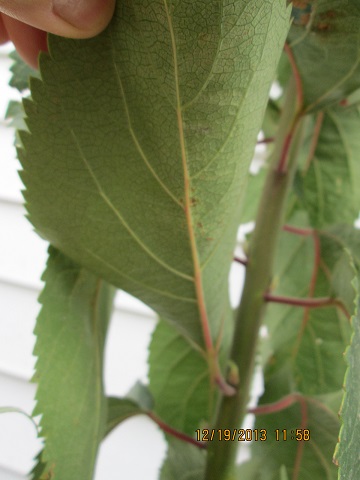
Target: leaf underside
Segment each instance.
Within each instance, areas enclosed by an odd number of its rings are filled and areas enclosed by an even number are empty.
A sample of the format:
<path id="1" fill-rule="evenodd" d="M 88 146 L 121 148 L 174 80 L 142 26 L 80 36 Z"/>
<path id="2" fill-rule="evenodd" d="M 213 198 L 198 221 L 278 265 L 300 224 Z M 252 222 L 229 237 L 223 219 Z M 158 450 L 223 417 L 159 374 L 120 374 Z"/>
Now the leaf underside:
<path id="1" fill-rule="evenodd" d="M 209 326 L 213 340 L 217 337 L 229 305 L 227 279 L 232 258 L 244 182 L 262 118 L 268 92 L 288 28 L 290 11 L 283 2 L 252 0 L 195 2 L 191 1 L 135 1 L 118 2 L 113 20 L 108 29 L 95 39 L 80 41 L 49 37 L 50 56 L 41 56 L 41 79 L 31 82 L 32 100 L 25 103 L 29 133 L 22 133 L 23 148 L 19 150 L 29 218 L 40 234 L 75 261 L 147 303 L 166 320 L 173 322 L 182 333 L 200 345 L 204 342 L 204 329 Z"/>

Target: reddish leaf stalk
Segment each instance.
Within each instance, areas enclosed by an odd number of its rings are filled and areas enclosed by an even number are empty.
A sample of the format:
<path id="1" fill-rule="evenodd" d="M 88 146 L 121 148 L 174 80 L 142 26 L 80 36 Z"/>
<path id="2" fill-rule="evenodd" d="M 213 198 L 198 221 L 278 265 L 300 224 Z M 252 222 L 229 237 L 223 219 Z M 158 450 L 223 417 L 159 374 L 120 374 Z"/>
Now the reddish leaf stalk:
<path id="1" fill-rule="evenodd" d="M 283 230 L 287 232 L 295 234 L 301 236 L 309 236 L 313 234 L 313 229 L 301 228 L 296 227 L 289 225 L 284 225 Z"/>
<path id="2" fill-rule="evenodd" d="M 338 305 L 339 300 L 330 297 L 310 298 L 303 298 L 280 296 L 274 295 L 267 293 L 263 296 L 266 302 L 278 303 L 287 305 L 296 306 L 307 308 L 320 308 L 330 306 Z"/>
<path id="3" fill-rule="evenodd" d="M 266 415 L 284 410 L 288 408 L 294 404 L 298 402 L 305 402 L 303 395 L 297 393 L 293 393 L 284 397 L 278 401 L 273 403 L 261 405 L 250 409 L 249 408 L 248 413 L 258 415 Z"/>
<path id="4" fill-rule="evenodd" d="M 284 142 L 281 156 L 278 164 L 277 171 L 280 173 L 285 173 L 287 169 L 287 166 L 289 154 L 289 150 L 292 143 L 293 137 L 297 127 L 301 114 L 303 106 L 303 92 L 301 78 L 294 58 L 293 53 L 289 45 L 285 42 L 284 49 L 289 59 L 295 81 L 296 89 L 297 103 L 295 111 L 296 113 L 289 131 L 286 137 Z"/>
<path id="5" fill-rule="evenodd" d="M 287 171 L 287 167 L 290 147 L 293 139 L 294 133 L 297 127 L 298 118 L 295 118 L 290 130 L 286 137 L 281 155 L 277 169 L 278 173 L 283 174 Z"/>
<path id="6" fill-rule="evenodd" d="M 297 101 L 297 111 L 298 113 L 302 110 L 303 106 L 303 90 L 301 78 L 299 71 L 297 67 L 295 59 L 291 48 L 288 44 L 289 43 L 285 43 L 284 48 L 284 50 L 288 57 L 292 70 L 296 85 Z"/>
<path id="7" fill-rule="evenodd" d="M 265 138 L 257 141 L 257 145 L 264 144 L 266 144 L 273 143 L 275 139 L 273 138 L 275 137 L 267 137 L 269 138 Z"/>
<path id="8" fill-rule="evenodd" d="M 186 434 L 175 429 L 164 422 L 159 418 L 151 411 L 147 412 L 147 416 L 153 420 L 160 428 L 164 432 L 180 440 L 193 445 L 201 449 L 206 449 L 206 444 L 199 442 L 193 438 Z"/>
<path id="9" fill-rule="evenodd" d="M 238 257 L 234 257 L 234 261 L 243 265 L 243 266 L 247 266 L 248 262 L 248 260 L 246 259 L 242 259 Z"/>

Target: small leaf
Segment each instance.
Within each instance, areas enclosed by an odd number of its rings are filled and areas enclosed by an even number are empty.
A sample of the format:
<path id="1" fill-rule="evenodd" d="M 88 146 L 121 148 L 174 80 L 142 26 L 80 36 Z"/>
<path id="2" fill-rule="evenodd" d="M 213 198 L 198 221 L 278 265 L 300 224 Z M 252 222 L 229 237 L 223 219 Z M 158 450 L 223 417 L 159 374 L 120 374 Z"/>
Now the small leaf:
<path id="1" fill-rule="evenodd" d="M 169 443 L 167 456 L 161 470 L 160 476 L 160 480 L 202 480 L 204 475 L 206 456 L 204 451 L 196 447 L 172 438 Z"/>
<path id="2" fill-rule="evenodd" d="M 357 278 L 353 284 L 357 293 L 355 314 L 352 318 L 352 324 L 353 332 L 350 344 L 345 353 L 345 357 L 348 368 L 345 376 L 344 385 L 345 392 L 340 412 L 342 423 L 339 436 L 339 441 L 336 447 L 334 458 L 335 463 L 339 466 L 339 480 L 357 480 L 360 476 L 360 467 L 359 448 L 358 444 L 360 436 L 359 401 L 360 397 L 360 376 L 359 372 L 360 358 L 360 326 L 359 303 L 359 284 Z"/>
<path id="3" fill-rule="evenodd" d="M 105 436 L 110 433 L 113 429 L 126 419 L 139 414 L 147 414 L 153 407 L 153 400 L 147 387 L 139 382 L 138 381 L 129 392 L 125 398 L 108 397 L 108 415 Z"/>
<path id="4" fill-rule="evenodd" d="M 134 400 L 128 398 L 124 398 L 108 397 L 108 413 L 106 429 L 105 436 L 107 435 L 115 428 L 121 423 L 127 419 L 133 416 L 146 413 Z"/>
<path id="5" fill-rule="evenodd" d="M 38 383 L 36 396 L 37 402 L 34 415 L 41 415 L 41 434 L 45 440 L 45 447 L 41 457 L 41 463 L 46 466 L 44 474 L 52 473 L 58 479 L 80 478 L 86 480 L 92 478 L 98 447 L 103 437 L 106 425 L 107 405 L 103 390 L 102 374 L 104 342 L 114 294 L 114 289 L 98 278 L 77 265 L 50 246 L 48 263 L 43 278 L 45 287 L 40 297 L 42 308 L 37 321 L 35 332 L 37 339 L 34 353 L 37 357 L 35 379 Z M 40 464 L 34 472 L 44 472 Z"/>
<path id="6" fill-rule="evenodd" d="M 154 400 L 152 396 L 148 387 L 139 381 L 134 384 L 134 385 L 130 390 L 126 396 L 128 398 L 136 402 L 143 410 L 147 411 L 153 409 Z"/>
<path id="7" fill-rule="evenodd" d="M 359 52 L 360 30 L 360 9 L 358 0 L 315 0 L 306 0 L 299 3 L 299 8 L 294 8 L 293 13 L 295 19 L 289 33 L 288 40 L 294 55 L 303 85 L 304 103 L 307 111 L 312 111 L 341 100 L 360 87 L 360 56 Z"/>

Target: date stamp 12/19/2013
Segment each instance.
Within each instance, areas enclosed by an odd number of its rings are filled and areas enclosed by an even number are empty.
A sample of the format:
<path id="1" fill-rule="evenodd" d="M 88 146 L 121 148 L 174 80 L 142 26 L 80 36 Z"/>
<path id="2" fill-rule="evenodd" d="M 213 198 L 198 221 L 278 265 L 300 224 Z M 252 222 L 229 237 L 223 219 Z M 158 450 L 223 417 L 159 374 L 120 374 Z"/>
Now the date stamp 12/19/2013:
<path id="1" fill-rule="evenodd" d="M 196 440 L 200 442 L 219 441 L 237 441 L 242 442 L 261 441 L 265 441 L 272 439 L 279 442 L 284 441 L 295 441 L 299 442 L 303 441 L 305 442 L 310 441 L 311 435 L 309 429 L 276 429 L 272 431 L 268 431 L 267 429 L 208 429 L 198 429 L 195 431 L 196 435 Z"/>

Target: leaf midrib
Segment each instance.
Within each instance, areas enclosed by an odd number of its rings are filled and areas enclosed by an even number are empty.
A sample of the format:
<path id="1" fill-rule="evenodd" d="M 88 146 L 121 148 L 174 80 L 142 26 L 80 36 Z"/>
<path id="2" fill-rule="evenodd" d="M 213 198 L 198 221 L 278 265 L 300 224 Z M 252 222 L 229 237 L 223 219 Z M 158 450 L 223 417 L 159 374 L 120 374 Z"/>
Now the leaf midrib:
<path id="1" fill-rule="evenodd" d="M 183 124 L 182 110 L 180 90 L 176 41 L 170 13 L 167 0 L 164 0 L 164 6 L 168 23 L 172 49 L 174 69 L 174 76 L 176 96 L 176 110 L 179 133 L 179 137 L 184 177 L 184 207 L 192 256 L 194 269 L 194 273 L 195 289 L 197 298 L 197 302 L 206 350 L 210 353 L 213 349 L 213 345 L 206 307 L 205 298 L 202 282 L 200 263 L 193 224 L 190 193 L 190 176 L 187 163 L 187 154 L 185 144 L 185 138 Z"/>

